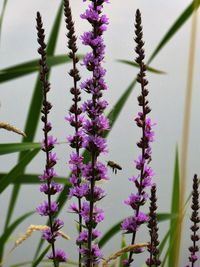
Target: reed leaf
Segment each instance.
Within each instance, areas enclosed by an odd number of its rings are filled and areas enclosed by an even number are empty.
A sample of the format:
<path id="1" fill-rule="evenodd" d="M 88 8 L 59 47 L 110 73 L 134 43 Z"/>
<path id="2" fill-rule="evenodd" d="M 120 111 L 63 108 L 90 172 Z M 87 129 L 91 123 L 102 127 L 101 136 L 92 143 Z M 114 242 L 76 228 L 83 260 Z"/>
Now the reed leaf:
<path id="1" fill-rule="evenodd" d="M 174 171 L 173 186 L 172 190 L 171 209 L 171 214 L 178 214 L 180 207 L 180 183 L 179 164 L 179 160 L 178 147 L 177 145 L 176 150 L 175 156 Z M 175 228 L 176 228 L 178 221 L 178 217 L 176 218 L 172 218 L 170 221 L 170 229 L 169 246 L 171 247 L 169 256 L 168 265 L 169 267 L 173 266 L 175 258 L 176 250 L 176 244 L 174 241 L 174 231 L 171 230 Z"/>
<path id="2" fill-rule="evenodd" d="M 14 184 L 41 184 L 41 182 L 38 177 L 41 174 L 21 174 L 23 175 L 19 175 L 15 180 L 10 183 Z M 68 187 L 71 187 L 71 183 L 64 177 L 56 177 L 54 178 L 55 182 L 63 184 L 67 186 L 68 184 Z M 8 174 L 6 173 L 0 173 L 0 182 L 2 178 L 6 175 Z"/>
<path id="3" fill-rule="evenodd" d="M 1 39 L 2 27 L 4 15 L 5 15 L 6 5 L 7 7 L 8 0 L 4 0 L 2 9 L 0 19 L 0 41 Z"/>
<path id="4" fill-rule="evenodd" d="M 127 259 L 128 259 L 128 253 L 127 252 L 123 254 L 122 254 L 119 259 L 119 267 L 123 267 L 123 261 Z M 127 246 L 125 237 L 126 236 L 122 235 L 121 245 L 121 249 Z"/>
<path id="5" fill-rule="evenodd" d="M 15 66 L 10 67 L 5 69 L 0 70 L 0 83 L 6 82 L 11 80 L 14 79 L 19 78 L 32 73 L 37 72 L 38 72 L 40 68 L 38 64 L 39 59 L 35 59 L 37 60 L 33 60 L 19 64 Z M 47 62 L 48 66 L 51 67 L 57 66 L 62 64 L 69 63 L 71 60 L 68 56 L 63 54 L 63 55 L 53 55 L 48 57 Z M 80 55 L 79 54 L 79 58 L 81 58 L 84 56 Z"/>
<path id="6" fill-rule="evenodd" d="M 41 144 L 39 143 L 35 143 L 29 142 L 27 143 L 10 143 L 0 144 L 0 155 L 3 155 L 17 152 L 26 151 L 37 148 L 40 148 L 41 146 Z"/>
<path id="7" fill-rule="evenodd" d="M 0 237 L 0 256 L 2 259 L 3 253 L 4 245 L 16 228 L 26 219 L 35 213 L 34 211 L 30 211 L 32 212 L 28 212 L 24 214 L 15 220 L 6 230 Z"/>
<path id="8" fill-rule="evenodd" d="M 0 179 L 0 193 L 1 193 L 12 183 L 21 175 L 25 167 L 26 166 L 31 162 L 33 158 L 37 155 L 40 150 L 41 149 L 34 149 L 26 154 L 18 164 L 8 173 Z"/>
<path id="9" fill-rule="evenodd" d="M 198 9 L 200 4 L 200 0 L 193 0 L 190 5 L 186 8 L 172 25 L 170 28 L 161 40 L 153 52 L 148 62 L 150 63 L 160 51 L 170 40 L 180 29 L 186 22 L 190 17 L 192 14 L 194 10 Z M 195 5 L 193 4 L 196 3 Z"/>
<path id="10" fill-rule="evenodd" d="M 117 62 L 123 63 L 127 65 L 129 65 L 133 67 L 139 68 L 139 65 L 138 64 L 134 62 L 129 60 L 120 59 L 116 61 L 119 61 Z M 167 73 L 161 70 L 156 69 L 149 66 L 147 66 L 147 71 L 148 71 L 155 74 L 165 74 Z"/>

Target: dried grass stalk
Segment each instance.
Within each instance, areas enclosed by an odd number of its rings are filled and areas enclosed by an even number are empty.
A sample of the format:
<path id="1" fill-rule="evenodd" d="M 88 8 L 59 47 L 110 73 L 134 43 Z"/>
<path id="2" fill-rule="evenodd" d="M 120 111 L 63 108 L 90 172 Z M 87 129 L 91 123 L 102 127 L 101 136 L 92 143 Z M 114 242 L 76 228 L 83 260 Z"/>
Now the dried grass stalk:
<path id="1" fill-rule="evenodd" d="M 23 235 L 18 239 L 16 240 L 14 248 L 16 248 L 18 246 L 31 236 L 34 231 L 43 231 L 48 229 L 49 228 L 48 226 L 38 225 L 30 225 L 24 235 Z M 61 231 L 60 230 L 58 231 L 59 233 L 64 239 L 69 240 L 70 238 L 70 237 Z"/>
<path id="2" fill-rule="evenodd" d="M 138 243 L 140 244 L 135 244 L 127 246 L 118 251 L 114 253 L 106 259 L 104 261 L 102 265 L 102 267 L 108 267 L 109 262 L 112 260 L 114 260 L 121 256 L 125 253 L 136 250 L 138 249 L 147 247 L 150 244 L 148 243 Z"/>
<path id="3" fill-rule="evenodd" d="M 16 127 L 12 125 L 7 122 L 2 122 L 1 120 L 0 125 L 0 129 L 4 129 L 8 131 L 11 131 L 23 136 L 24 137 L 26 137 L 26 135 L 23 131 Z"/>

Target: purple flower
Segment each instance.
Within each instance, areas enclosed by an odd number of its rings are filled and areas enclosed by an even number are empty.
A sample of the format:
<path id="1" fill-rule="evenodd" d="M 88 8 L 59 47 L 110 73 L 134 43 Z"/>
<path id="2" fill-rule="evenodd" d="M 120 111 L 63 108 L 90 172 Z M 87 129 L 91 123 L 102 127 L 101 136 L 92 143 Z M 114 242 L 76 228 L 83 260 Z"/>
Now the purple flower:
<path id="1" fill-rule="evenodd" d="M 55 202 L 51 202 L 51 206 L 49 208 L 49 205 L 47 201 L 45 201 L 39 205 L 36 209 L 37 212 L 42 216 L 54 215 L 58 210 L 58 204 Z"/>
<path id="2" fill-rule="evenodd" d="M 44 239 L 50 243 L 54 243 L 56 239 L 56 236 L 57 238 L 60 234 L 57 232 L 56 231 L 52 233 L 50 228 L 47 229 L 42 232 L 42 238 Z"/>
<path id="3" fill-rule="evenodd" d="M 104 220 L 104 214 L 103 210 L 94 205 L 93 217 L 92 218 L 92 223 L 97 224 Z M 90 206 L 88 202 L 83 202 L 80 214 L 81 214 L 84 219 L 87 225 L 88 221 L 89 223 L 90 217 Z"/>
<path id="4" fill-rule="evenodd" d="M 54 182 L 52 182 L 49 186 L 46 184 L 42 184 L 40 187 L 40 191 L 43 192 L 48 195 L 48 194 L 53 195 L 55 194 L 63 191 L 63 186 Z"/>
<path id="5" fill-rule="evenodd" d="M 52 178 L 57 176 L 57 174 L 54 169 L 55 168 L 51 168 L 47 170 L 44 170 L 44 171 L 43 175 L 40 175 L 39 178 L 41 181 L 44 181 L 52 179 Z"/>
<path id="6" fill-rule="evenodd" d="M 88 257 L 90 257 L 90 259 L 92 263 L 93 266 L 95 266 L 99 264 L 100 260 L 100 259 L 102 256 L 102 254 L 97 244 L 93 244 L 91 250 L 91 255 L 88 248 L 83 247 L 80 251 L 83 257 L 83 261 L 85 265 L 87 262 Z"/>
<path id="7" fill-rule="evenodd" d="M 148 221 L 149 217 L 143 213 L 141 212 L 139 212 L 137 216 L 135 212 L 135 215 L 132 217 L 127 218 L 122 222 L 121 226 L 122 230 L 126 231 L 126 233 L 134 233 L 132 232 L 137 231 L 139 226 L 144 223 Z"/>
<path id="8" fill-rule="evenodd" d="M 97 162 L 94 167 L 95 178 L 94 176 L 95 181 L 106 180 L 108 180 L 107 172 L 107 168 L 103 163 L 99 162 Z M 82 172 L 84 177 L 88 180 L 94 179 L 93 178 L 93 170 L 92 165 L 90 162 L 87 166 L 86 164 Z"/>
<path id="9" fill-rule="evenodd" d="M 62 249 L 56 249 L 55 253 L 55 257 L 54 259 L 53 254 L 52 252 L 49 256 L 48 254 L 48 258 L 52 260 L 56 260 L 58 262 L 65 262 L 67 261 L 67 257 L 65 253 Z"/>
<path id="10" fill-rule="evenodd" d="M 76 241 L 78 243 L 76 244 L 87 243 L 88 239 L 88 230 L 86 230 L 82 231 L 79 235 L 79 236 Z M 95 229 L 93 229 L 92 232 L 92 240 L 94 240 L 100 236 L 101 234 L 101 232 L 99 230 Z"/>

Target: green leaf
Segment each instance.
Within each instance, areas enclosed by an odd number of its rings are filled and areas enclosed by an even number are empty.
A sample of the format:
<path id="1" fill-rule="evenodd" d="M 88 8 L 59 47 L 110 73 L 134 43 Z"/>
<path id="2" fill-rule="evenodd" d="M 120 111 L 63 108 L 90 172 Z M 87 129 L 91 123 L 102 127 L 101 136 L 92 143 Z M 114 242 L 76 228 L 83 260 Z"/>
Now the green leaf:
<path id="1" fill-rule="evenodd" d="M 159 253 L 160 251 L 159 255 L 161 255 L 164 248 L 167 243 L 168 240 L 170 235 L 170 230 L 168 230 L 163 239 L 160 243 L 159 248 Z"/>
<path id="2" fill-rule="evenodd" d="M 138 68 L 139 68 L 139 65 L 136 63 L 132 61 L 120 59 L 116 61 L 126 64 L 127 65 L 128 65 Z M 149 66 L 147 66 L 147 70 L 150 72 L 157 74 L 166 74 L 166 72 L 159 70 L 156 69 Z"/>
<path id="3" fill-rule="evenodd" d="M 39 58 L 37 59 L 22 63 L 15 66 L 10 67 L 5 69 L 0 70 L 0 83 L 1 83 L 12 80 L 13 79 L 19 78 L 26 75 L 33 73 L 37 71 L 37 73 L 40 69 L 38 62 L 39 62 Z M 63 55 L 48 56 L 47 63 L 49 67 L 57 66 L 62 64 L 70 62 L 71 60 L 68 56 L 63 54 Z M 80 55 L 79 54 L 79 58 L 81 58 L 84 56 Z"/>
<path id="4" fill-rule="evenodd" d="M 41 148 L 41 144 L 39 143 L 33 143 L 29 142 L 27 143 L 12 143 L 0 144 L 0 155 L 2 155 L 12 153 L 23 151 L 25 151 L 37 148 Z"/>
<path id="5" fill-rule="evenodd" d="M 99 242 L 99 246 L 102 247 L 116 234 L 120 231 L 121 231 L 120 228 L 121 224 L 123 220 L 119 222 L 112 226 L 102 237 Z M 166 213 L 159 213 L 157 214 L 158 222 L 166 221 L 164 220 L 169 220 L 174 217 L 178 215 Z"/>
<path id="6" fill-rule="evenodd" d="M 0 40 L 1 38 L 2 25 L 5 12 L 8 0 L 4 0 L 4 1 L 1 14 L 0 19 Z"/>
<path id="7" fill-rule="evenodd" d="M 1 236 L 0 239 L 0 253 L 2 257 L 3 252 L 3 248 L 6 242 L 14 231 L 25 219 L 29 217 L 35 213 L 34 211 L 30 211 L 32 212 L 28 212 L 24 214 L 15 220 L 6 230 Z"/>
<path id="8" fill-rule="evenodd" d="M 24 158 L 7 174 L 3 177 L 1 178 L 0 183 L 0 193 L 2 193 L 7 187 L 8 186 L 15 181 L 18 177 L 22 173 L 24 169 L 38 153 L 41 150 L 39 149 L 35 149 L 26 154 Z"/>
<path id="9" fill-rule="evenodd" d="M 179 206 L 180 188 L 180 183 L 179 166 L 178 147 L 176 147 L 175 161 L 174 166 L 174 171 L 173 186 L 172 190 L 171 209 L 171 214 L 178 214 L 179 210 Z M 178 220 L 177 218 L 172 218 L 170 221 L 170 230 L 169 247 L 171 247 L 169 256 L 168 265 L 169 267 L 173 266 L 174 260 L 175 262 L 176 246 L 176 242 L 174 242 L 174 234 L 175 236 L 174 230 L 174 226 L 176 229 L 176 227 Z M 173 232 L 172 230 L 173 228 Z"/>
<path id="10" fill-rule="evenodd" d="M 14 184 L 41 184 L 41 182 L 38 177 L 41 174 L 21 174 L 23 175 L 19 175 L 14 181 L 11 182 Z M 54 180 L 55 182 L 66 185 L 66 186 L 71 187 L 71 183 L 64 177 L 55 177 Z M 0 173 L 0 182 L 2 178 L 6 175 L 8 175 L 5 173 Z"/>
<path id="11" fill-rule="evenodd" d="M 150 63 L 160 51 L 169 41 L 178 31 L 184 24 L 189 18 L 192 14 L 194 10 L 198 8 L 200 4 L 200 0 L 194 0 L 181 14 L 178 18 L 173 24 L 161 40 L 152 54 L 148 62 Z M 195 2 L 195 6 L 194 4 Z"/>
<path id="12" fill-rule="evenodd" d="M 44 258 L 51 247 L 51 245 L 48 245 L 46 248 L 40 255 L 37 259 L 33 261 L 32 266 L 33 267 L 35 267 L 39 265 L 39 264 L 43 259 Z"/>
<path id="13" fill-rule="evenodd" d="M 120 256 L 119 263 L 119 267 L 123 267 L 123 261 L 128 259 L 128 253 L 124 253 L 124 254 Z M 121 249 L 127 246 L 126 244 L 126 240 L 124 235 L 122 235 L 121 245 Z"/>

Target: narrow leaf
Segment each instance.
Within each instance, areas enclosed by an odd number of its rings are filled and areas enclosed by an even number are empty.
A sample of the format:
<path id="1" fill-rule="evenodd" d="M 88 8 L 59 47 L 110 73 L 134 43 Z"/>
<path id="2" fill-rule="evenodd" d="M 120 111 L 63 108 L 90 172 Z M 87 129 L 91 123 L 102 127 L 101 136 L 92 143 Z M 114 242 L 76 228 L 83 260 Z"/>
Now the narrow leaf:
<path id="1" fill-rule="evenodd" d="M 13 181 L 11 182 L 14 184 L 41 184 L 41 182 L 38 177 L 41 174 L 23 174 L 19 176 Z M 54 180 L 55 182 L 63 184 L 67 186 L 68 184 L 68 187 L 71 187 L 71 183 L 64 177 L 55 177 Z M 2 178 L 6 175 L 8 175 L 5 173 L 0 173 L 0 182 Z"/>
<path id="2" fill-rule="evenodd" d="M 178 214 L 179 210 L 179 206 L 180 188 L 180 184 L 179 165 L 178 146 L 176 148 L 175 160 L 174 167 L 174 171 L 173 186 L 172 190 L 171 209 L 171 214 Z M 171 247 L 169 256 L 168 265 L 169 267 L 173 266 L 174 260 L 175 260 L 176 248 L 176 242 L 174 242 L 174 237 L 175 233 L 174 232 L 174 227 L 176 227 L 178 218 L 172 218 L 170 221 L 170 230 L 169 247 Z M 173 232 L 172 230 L 173 228 Z"/>
<path id="3" fill-rule="evenodd" d="M 148 62 L 150 63 L 160 51 L 170 40 L 178 31 L 184 24 L 189 18 L 192 14 L 194 10 L 195 9 L 193 8 L 198 9 L 200 4 L 200 0 L 196 1 L 197 0 L 194 0 L 181 14 L 178 18 L 173 24 L 161 40 L 155 49 L 150 58 Z"/>
<path id="4" fill-rule="evenodd" d="M 34 214 L 34 211 L 30 212 L 24 214 L 15 220 L 6 230 L 2 235 L 0 238 L 0 256 L 2 259 L 3 254 L 4 246 L 6 242 L 12 234 L 17 227 L 27 218 Z"/>
<path id="5" fill-rule="evenodd" d="M 41 146 L 41 144 L 39 143 L 33 143 L 29 142 L 27 143 L 12 143 L 0 144 L 0 155 L 8 154 L 17 152 L 31 150 L 31 149 L 40 148 Z"/>
<path id="6" fill-rule="evenodd" d="M 0 19 L 0 41 L 1 39 L 2 25 L 5 12 L 8 0 L 4 0 L 2 9 Z"/>
<path id="7" fill-rule="evenodd" d="M 18 176 L 22 173 L 24 169 L 38 153 L 41 150 L 39 149 L 35 149 L 26 154 L 24 158 L 7 174 L 3 177 L 1 178 L 0 183 L 0 193 L 2 193 L 7 187 L 8 186 L 16 180 Z"/>
<path id="8" fill-rule="evenodd" d="M 119 261 L 119 267 L 123 267 L 124 266 L 123 263 L 124 260 L 128 259 L 128 253 L 125 253 L 121 255 Z M 126 244 L 126 240 L 124 235 L 122 235 L 121 245 L 121 249 L 127 246 Z"/>
<path id="9" fill-rule="evenodd" d="M 99 246 L 102 247 L 116 234 L 120 231 L 121 231 L 120 228 L 121 224 L 123 220 L 119 222 L 112 226 L 102 237 L 99 242 Z M 158 221 L 161 222 L 166 220 L 170 220 L 171 218 L 176 216 L 175 214 L 163 213 L 159 213 L 157 214 L 158 218 Z"/>
<path id="10" fill-rule="evenodd" d="M 37 60 L 33 60 L 26 62 L 22 63 L 18 65 L 14 66 L 4 69 L 0 70 L 0 83 L 1 83 L 12 80 L 13 79 L 19 78 L 26 75 L 36 72 L 38 72 L 40 68 L 38 64 L 39 60 L 40 59 L 35 59 Z M 53 56 L 49 56 L 47 60 L 47 63 L 49 67 L 57 66 L 62 64 L 70 62 L 72 60 L 66 55 L 57 55 Z M 79 58 L 81 58 L 84 56 L 80 55 L 79 54 Z"/>
<path id="11" fill-rule="evenodd" d="M 46 248 L 34 262 L 33 260 L 32 267 L 34 267 L 38 266 L 43 259 L 45 257 L 51 246 L 52 245 L 48 245 Z"/>
<path id="12" fill-rule="evenodd" d="M 133 66 L 134 67 L 139 68 L 139 65 L 133 61 L 120 59 L 116 61 L 119 61 L 117 62 L 123 63 L 127 65 Z M 150 72 L 157 74 L 166 74 L 166 72 L 159 70 L 156 69 L 149 66 L 147 66 L 147 70 Z"/>

